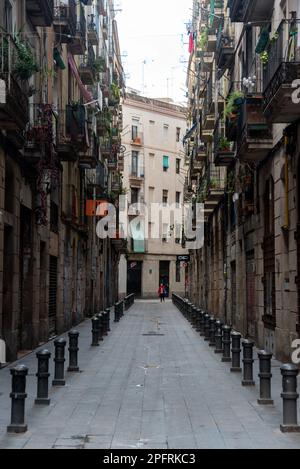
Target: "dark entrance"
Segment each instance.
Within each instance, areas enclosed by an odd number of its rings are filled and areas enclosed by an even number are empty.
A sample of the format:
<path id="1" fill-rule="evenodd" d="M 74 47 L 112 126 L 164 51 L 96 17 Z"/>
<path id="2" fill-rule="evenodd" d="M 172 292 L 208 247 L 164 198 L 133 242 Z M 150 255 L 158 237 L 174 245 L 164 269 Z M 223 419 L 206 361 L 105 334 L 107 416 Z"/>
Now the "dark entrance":
<path id="1" fill-rule="evenodd" d="M 169 288 L 170 282 L 169 284 L 170 276 L 170 261 L 160 261 L 159 266 L 159 281 L 160 285 L 162 283 L 166 286 L 167 296 L 169 296 Z"/>
<path id="2" fill-rule="evenodd" d="M 143 263 L 140 261 L 128 261 L 127 268 L 127 293 L 130 294 L 134 293 L 137 296 L 141 296 L 142 290 L 142 267 Z"/>
<path id="3" fill-rule="evenodd" d="M 255 264 L 254 251 L 249 251 L 246 256 L 246 277 L 247 311 L 247 337 L 254 339 L 256 339 L 256 328 L 255 305 Z"/>
<path id="4" fill-rule="evenodd" d="M 236 297 L 237 293 L 236 288 L 236 263 L 234 260 L 231 264 L 231 302 L 232 306 L 231 311 L 232 309 L 232 315 L 231 319 L 233 327 L 234 326 L 236 326 Z"/>
<path id="5" fill-rule="evenodd" d="M 50 256 L 49 273 L 49 336 L 52 337 L 56 335 L 56 326 L 57 304 L 57 269 L 58 263 L 56 257 Z"/>
<path id="6" fill-rule="evenodd" d="M 264 271 L 264 313 L 263 320 L 266 328 L 269 329 L 274 330 L 276 326 L 276 298 L 275 294 L 276 290 L 275 285 L 275 231 L 274 208 L 275 203 L 274 194 L 274 182 L 271 177 L 266 184 L 264 205 L 265 211 L 265 235 L 263 243 Z"/>

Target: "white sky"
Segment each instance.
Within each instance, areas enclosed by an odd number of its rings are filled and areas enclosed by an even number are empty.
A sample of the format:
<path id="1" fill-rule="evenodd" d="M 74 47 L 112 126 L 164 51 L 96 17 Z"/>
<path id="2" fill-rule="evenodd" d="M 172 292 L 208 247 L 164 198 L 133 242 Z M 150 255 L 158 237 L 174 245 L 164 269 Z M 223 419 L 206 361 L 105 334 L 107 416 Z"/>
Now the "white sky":
<path id="1" fill-rule="evenodd" d="M 191 17 L 192 0 L 120 0 L 115 2 L 115 9 L 123 9 L 116 16 L 119 30 L 121 54 L 127 52 L 128 56 L 122 58 L 125 73 L 131 76 L 126 79 L 126 85 L 136 89 L 150 97 L 169 97 L 178 102 L 185 102 L 185 88 L 188 53 L 188 38 L 186 26 Z"/>

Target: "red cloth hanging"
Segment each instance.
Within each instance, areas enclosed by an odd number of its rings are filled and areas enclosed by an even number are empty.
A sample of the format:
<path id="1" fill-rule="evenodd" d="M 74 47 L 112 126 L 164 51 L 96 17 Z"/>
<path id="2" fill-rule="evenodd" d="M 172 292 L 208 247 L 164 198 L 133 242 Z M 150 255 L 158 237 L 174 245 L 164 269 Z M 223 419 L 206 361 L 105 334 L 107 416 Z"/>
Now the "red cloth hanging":
<path id="1" fill-rule="evenodd" d="M 190 32 L 189 39 L 189 53 L 191 54 L 194 50 L 194 40 L 193 33 Z"/>

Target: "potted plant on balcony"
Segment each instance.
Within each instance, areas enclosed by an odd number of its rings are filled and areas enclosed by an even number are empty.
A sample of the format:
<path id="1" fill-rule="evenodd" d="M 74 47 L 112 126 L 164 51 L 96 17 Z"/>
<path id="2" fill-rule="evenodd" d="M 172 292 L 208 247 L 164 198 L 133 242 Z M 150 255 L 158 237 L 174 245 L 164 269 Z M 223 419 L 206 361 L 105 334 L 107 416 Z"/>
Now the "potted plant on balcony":
<path id="1" fill-rule="evenodd" d="M 16 62 L 14 68 L 14 72 L 17 78 L 23 81 L 28 80 L 32 77 L 32 75 L 38 72 L 39 68 L 34 56 L 33 52 L 31 50 L 29 45 L 25 41 L 21 39 L 19 35 L 16 35 L 15 40 L 16 47 L 17 51 L 17 57 Z"/>
<path id="2" fill-rule="evenodd" d="M 231 93 L 227 99 L 224 112 L 224 118 L 228 118 L 232 121 L 237 119 L 239 108 L 243 103 L 244 101 L 244 93 L 240 91 L 235 91 Z"/>
<path id="3" fill-rule="evenodd" d="M 221 137 L 219 141 L 219 152 L 230 152 L 231 150 L 231 144 L 227 138 L 225 137 Z"/>
<path id="4" fill-rule="evenodd" d="M 200 36 L 199 43 L 198 45 L 201 51 L 205 51 L 207 49 L 208 41 L 208 30 L 207 28 L 203 28 L 201 33 Z"/>

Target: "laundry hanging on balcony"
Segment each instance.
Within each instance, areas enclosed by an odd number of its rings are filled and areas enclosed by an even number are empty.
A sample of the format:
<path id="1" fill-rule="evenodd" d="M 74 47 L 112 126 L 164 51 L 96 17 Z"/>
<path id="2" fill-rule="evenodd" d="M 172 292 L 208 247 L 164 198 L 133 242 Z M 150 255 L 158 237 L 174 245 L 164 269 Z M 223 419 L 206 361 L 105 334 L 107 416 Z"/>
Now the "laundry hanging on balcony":
<path id="1" fill-rule="evenodd" d="M 93 96 L 86 88 L 84 84 L 82 83 L 78 70 L 77 66 L 73 57 L 71 53 L 68 53 L 68 62 L 70 66 L 72 72 L 77 82 L 84 99 L 86 102 L 90 102 L 94 101 Z"/>

